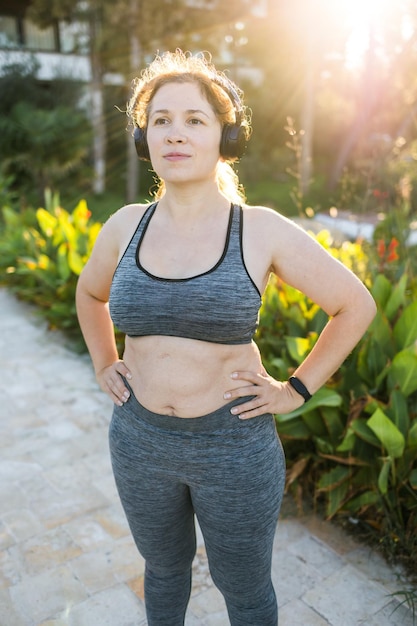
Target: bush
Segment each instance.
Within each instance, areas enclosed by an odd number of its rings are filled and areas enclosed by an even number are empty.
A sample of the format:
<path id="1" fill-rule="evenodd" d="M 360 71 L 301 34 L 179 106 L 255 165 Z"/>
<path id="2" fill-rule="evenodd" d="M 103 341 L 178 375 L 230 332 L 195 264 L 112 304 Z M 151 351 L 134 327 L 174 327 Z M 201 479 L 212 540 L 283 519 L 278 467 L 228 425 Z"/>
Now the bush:
<path id="1" fill-rule="evenodd" d="M 8 205 L 3 207 L 3 222 L 0 242 L 3 283 L 22 298 L 37 305 L 51 327 L 64 330 L 73 339 L 73 345 L 81 349 L 83 343 L 78 324 L 75 306 L 75 290 L 78 277 L 91 251 L 102 224 L 95 222 L 90 223 L 90 214 L 85 201 L 80 201 L 71 214 L 59 206 L 59 197 L 46 192 L 46 208 L 40 208 L 36 211 L 29 209 L 18 213 Z"/>
<path id="2" fill-rule="evenodd" d="M 401 246 L 379 238 L 376 246 L 366 249 L 362 244 L 346 242 L 340 249 L 332 248 L 329 233 L 323 232 L 318 235 L 319 241 L 369 285 L 378 306 L 378 312 L 366 335 L 332 379 L 304 406 L 289 414 L 276 416 L 277 427 L 285 448 L 288 464 L 287 488 L 301 500 L 309 493 L 317 503 L 323 503 L 327 517 L 356 519 L 373 528 L 382 544 L 398 557 L 414 562 L 417 558 L 417 337 L 417 286 L 407 264 L 401 261 Z M 58 196 L 46 195 L 46 208 L 17 212 L 5 203 L 0 241 L 3 282 L 21 297 L 36 304 L 51 326 L 65 330 L 77 347 L 84 346 L 77 321 L 74 298 L 77 279 L 90 253 L 102 224 L 92 221 L 85 201 L 81 201 L 70 214 L 60 206 Z M 297 290 L 273 277 L 264 296 L 256 339 L 267 370 L 278 379 L 286 380 L 311 350 L 327 320 L 323 311 Z M 379 229 L 378 238 L 385 233 Z"/>
<path id="3" fill-rule="evenodd" d="M 395 246 L 385 248 L 374 255 L 378 262 L 367 256 L 358 244 L 345 244 L 339 251 L 331 250 L 369 284 L 378 307 L 377 315 L 364 337 L 337 373 L 306 405 L 289 414 L 276 416 L 277 427 L 284 444 L 288 461 L 287 489 L 292 491 L 300 502 L 310 493 L 316 503 L 323 502 L 327 516 L 359 520 L 374 530 L 388 555 L 402 558 L 409 566 L 417 560 L 417 372 L 417 287 L 406 267 L 400 265 Z M 313 346 L 326 321 L 322 311 L 300 293 L 275 279 L 270 284 L 265 295 L 257 341 L 269 373 L 281 379 L 286 379 L 304 359 Z M 326 245 L 326 237 L 321 233 L 322 244 Z M 378 272 L 381 268 L 392 278 Z"/>

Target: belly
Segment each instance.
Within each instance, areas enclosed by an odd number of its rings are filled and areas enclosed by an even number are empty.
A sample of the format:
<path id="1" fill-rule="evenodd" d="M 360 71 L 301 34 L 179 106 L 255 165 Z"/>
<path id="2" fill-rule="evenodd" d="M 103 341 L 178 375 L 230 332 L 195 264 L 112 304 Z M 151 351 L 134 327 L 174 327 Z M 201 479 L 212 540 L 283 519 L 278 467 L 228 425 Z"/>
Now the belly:
<path id="1" fill-rule="evenodd" d="M 132 375 L 130 384 L 135 395 L 142 405 L 154 412 L 186 418 L 202 416 L 215 410 L 228 402 L 224 397 L 225 392 L 238 387 L 242 387 L 242 381 L 235 381 L 230 377 L 233 371 L 263 372 L 259 351 L 255 343 L 229 346 L 175 337 L 148 336 L 137 338 L 126 338 L 124 360 Z"/>

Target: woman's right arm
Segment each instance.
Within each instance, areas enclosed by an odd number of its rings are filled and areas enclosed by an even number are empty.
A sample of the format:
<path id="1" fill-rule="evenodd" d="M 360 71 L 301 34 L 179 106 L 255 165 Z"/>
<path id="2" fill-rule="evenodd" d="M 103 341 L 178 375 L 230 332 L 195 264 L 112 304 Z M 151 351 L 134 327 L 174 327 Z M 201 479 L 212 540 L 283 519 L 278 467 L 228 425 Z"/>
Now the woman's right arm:
<path id="1" fill-rule="evenodd" d="M 130 378 L 130 373 L 123 361 L 119 359 L 115 338 L 113 324 L 110 316 L 108 302 L 112 278 L 118 262 L 119 250 L 117 231 L 114 227 L 114 221 L 112 217 L 103 227 L 98 237 L 91 255 L 78 280 L 76 292 L 76 306 L 79 323 L 89 352 L 91 357 L 98 382 L 103 391 L 107 393 L 115 404 L 121 405 L 128 399 L 129 393 L 120 375 Z"/>

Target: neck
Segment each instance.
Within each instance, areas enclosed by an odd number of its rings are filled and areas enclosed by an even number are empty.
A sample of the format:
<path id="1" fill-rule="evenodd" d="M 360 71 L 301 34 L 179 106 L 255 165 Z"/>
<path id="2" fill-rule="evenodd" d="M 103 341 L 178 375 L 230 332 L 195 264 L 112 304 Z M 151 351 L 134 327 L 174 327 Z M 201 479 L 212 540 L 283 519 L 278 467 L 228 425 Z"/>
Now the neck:
<path id="1" fill-rule="evenodd" d="M 219 191 L 216 184 L 203 185 L 200 183 L 195 185 L 188 184 L 183 186 L 168 184 L 164 195 L 159 202 L 160 207 L 173 218 L 187 219 L 197 219 L 202 217 L 206 214 L 212 214 L 216 208 L 223 210 L 228 209 L 230 205 L 230 201 Z"/>

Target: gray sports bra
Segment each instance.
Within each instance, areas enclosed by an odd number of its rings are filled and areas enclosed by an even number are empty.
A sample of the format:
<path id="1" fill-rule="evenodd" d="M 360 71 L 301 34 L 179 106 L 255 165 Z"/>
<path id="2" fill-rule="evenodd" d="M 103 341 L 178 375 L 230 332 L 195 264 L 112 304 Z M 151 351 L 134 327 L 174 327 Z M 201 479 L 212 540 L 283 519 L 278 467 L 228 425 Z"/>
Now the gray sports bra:
<path id="1" fill-rule="evenodd" d="M 262 295 L 249 275 L 243 258 L 242 243 L 243 212 L 241 207 L 236 205 L 231 206 L 225 246 L 221 258 L 210 270 L 190 278 L 170 279 L 155 276 L 142 267 L 139 260 L 139 250 L 151 219 L 157 207 L 157 203 L 153 203 L 146 210 L 114 273 L 109 300 L 110 312 L 114 325 L 122 332 L 129 336 L 164 335 L 182 337 L 229 345 L 250 343 L 257 328 Z"/>

